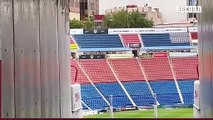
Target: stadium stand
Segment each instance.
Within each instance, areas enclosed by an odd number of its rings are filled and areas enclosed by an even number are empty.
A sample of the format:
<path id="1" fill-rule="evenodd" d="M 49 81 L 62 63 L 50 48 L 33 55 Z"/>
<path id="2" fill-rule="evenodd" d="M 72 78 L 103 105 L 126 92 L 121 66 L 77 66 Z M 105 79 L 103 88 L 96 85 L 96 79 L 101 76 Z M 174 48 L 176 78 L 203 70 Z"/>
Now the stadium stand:
<path id="1" fill-rule="evenodd" d="M 144 58 L 140 59 L 141 62 L 147 75 L 147 77 L 150 81 L 155 80 L 157 81 L 162 80 L 173 80 L 173 78 L 170 66 L 169 67 L 169 62 L 167 57 L 157 58 L 159 57 L 156 57 L 152 58 Z"/>
<path id="2" fill-rule="evenodd" d="M 189 42 L 190 44 L 190 40 L 189 33 L 183 32 L 179 32 L 177 33 L 169 33 L 171 41 L 171 43 L 185 43 L 184 46 L 186 45 L 190 45 Z M 181 46 L 183 46 L 182 44 Z"/>
<path id="3" fill-rule="evenodd" d="M 182 37 L 184 37 L 184 39 L 186 38 L 184 34 L 183 35 L 178 33 L 176 34 L 171 34 L 171 37 L 169 33 L 160 33 L 158 34 L 141 34 L 142 39 L 145 47 L 157 47 L 162 46 L 160 47 L 167 46 L 188 46 L 190 45 L 188 40 L 188 42 L 186 42 L 185 43 L 185 39 L 183 43 L 181 40 L 182 40 Z"/>
<path id="4" fill-rule="evenodd" d="M 71 37 L 70 39 L 70 44 L 74 44 L 75 43 L 73 39 Z"/>
<path id="5" fill-rule="evenodd" d="M 139 38 L 138 34 L 121 34 L 121 39 L 122 37 L 123 43 L 124 43 L 127 48 L 128 46 L 128 44 L 131 43 L 141 43 Z"/>
<path id="6" fill-rule="evenodd" d="M 81 86 L 81 92 L 83 93 L 82 96 L 82 100 L 92 109 L 101 109 L 107 107 L 108 107 L 106 103 L 102 98 L 91 84 L 84 84 L 82 85 Z"/>
<path id="7" fill-rule="evenodd" d="M 191 37 L 192 40 L 197 40 L 198 39 L 198 35 L 197 32 L 192 32 L 190 33 Z"/>
<path id="8" fill-rule="evenodd" d="M 150 83 L 152 90 L 156 93 L 158 101 L 161 105 L 175 105 L 181 102 L 175 83 L 167 56 L 167 53 L 160 54 L 155 52 L 154 57 L 146 56 L 139 59 L 149 81 L 146 82 L 136 58 L 124 58 L 124 53 L 131 54 L 135 48 L 128 48 L 128 43 L 143 43 L 141 50 L 148 52 L 149 51 L 177 51 L 189 51 L 195 48 L 190 42 L 194 42 L 191 40 L 197 40 L 197 32 L 191 31 L 187 32 L 183 31 L 174 32 L 166 33 L 168 32 L 161 33 L 154 31 L 153 33 L 142 30 L 142 33 L 137 34 L 130 31 L 129 33 L 125 31 L 119 33 L 116 29 L 114 33 L 104 34 L 75 34 L 71 36 L 70 43 L 76 42 L 78 45 L 78 52 L 81 53 L 85 52 L 87 53 L 100 52 L 103 54 L 107 53 L 107 59 L 97 59 L 93 58 L 89 59 L 83 59 L 77 60 L 83 69 L 98 89 L 98 90 L 92 85 L 74 60 L 71 60 L 71 65 L 76 66 L 78 70 L 77 82 L 73 81 L 75 77 L 74 75 L 76 71 L 71 67 L 71 77 L 72 83 L 81 83 L 82 99 L 91 109 L 104 109 L 105 107 L 109 107 L 106 102 L 102 98 L 98 92 L 100 91 L 109 102 L 109 96 L 113 94 L 113 106 L 118 108 L 123 107 L 132 106 L 132 104 L 125 93 L 126 88 L 129 95 L 138 106 L 152 106 L 154 103 L 154 99 L 147 83 Z M 178 54 L 176 53 L 170 57 L 174 69 L 174 73 L 176 74 L 177 81 L 183 96 L 184 104 L 189 105 L 193 105 L 193 82 L 198 79 L 196 68 L 198 61 L 194 54 Z M 118 83 L 113 73 L 114 71 L 121 82 Z M 107 62 L 108 60 L 112 67 L 113 71 L 110 68 Z M 120 85 L 122 83 L 125 89 L 124 90 Z M 113 59 L 113 55 L 118 57 Z M 85 105 L 83 109 L 86 109 Z"/>
<path id="9" fill-rule="evenodd" d="M 173 58 L 171 59 L 173 64 L 174 69 L 176 73 L 177 80 L 196 80 L 198 79 L 197 70 L 196 72 L 196 67 L 198 64 L 198 58 L 196 57 L 185 57 L 183 58 Z"/>
<path id="10" fill-rule="evenodd" d="M 104 83 L 117 82 L 117 81 L 110 68 L 105 59 L 88 60 L 88 59 L 86 60 L 81 60 L 79 61 L 84 69 L 87 73 L 94 83 Z"/>
<path id="11" fill-rule="evenodd" d="M 76 62 L 76 60 L 75 62 L 72 58 L 71 61 L 71 65 L 76 67 L 78 70 L 77 81 L 74 81 L 74 80 L 76 76 L 75 75 L 76 71 L 72 66 L 71 69 L 71 78 L 72 82 L 70 83 L 75 83 L 84 84 L 91 83 L 89 81 L 81 70 L 78 66 Z"/>
<path id="12" fill-rule="evenodd" d="M 128 106 L 132 106 L 132 105 L 130 101 L 124 92 L 119 84 L 114 82 L 115 83 L 101 83 L 95 84 L 96 86 L 100 91 L 108 100 L 109 102 L 110 100 L 110 95 L 113 95 L 113 106 L 119 108 Z"/>
<path id="13" fill-rule="evenodd" d="M 123 82 L 123 84 L 126 89 L 136 104 L 136 105 L 141 106 L 152 106 L 154 103 L 154 99 L 146 83 L 147 82 L 141 81 L 137 81 L 135 82 Z"/>
<path id="14" fill-rule="evenodd" d="M 113 59 L 109 60 L 109 61 L 117 75 L 120 80 L 120 81 L 124 82 L 125 81 L 133 81 L 144 80 L 144 78 L 142 74 L 136 59 L 132 58 L 125 58 L 127 59 L 123 58 L 125 59 Z"/>
<path id="15" fill-rule="evenodd" d="M 82 103 L 83 110 L 89 109 L 83 104 Z"/>
<path id="16" fill-rule="evenodd" d="M 120 35 L 116 35 L 102 34 L 97 34 L 99 35 L 93 34 L 86 34 L 82 35 L 73 35 L 73 37 L 78 44 L 79 47 L 82 48 L 122 48 L 123 46 L 123 45 L 119 36 Z"/>
<path id="17" fill-rule="evenodd" d="M 156 82 L 150 82 L 152 88 L 155 93 L 156 93 L 157 97 L 158 100 L 161 105 L 173 105 L 178 103 L 182 103 L 181 102 L 179 98 L 179 95 L 175 85 L 175 82 L 173 81 L 158 81 Z"/>
<path id="18" fill-rule="evenodd" d="M 172 105 L 180 102 L 179 97 L 171 71 L 167 57 L 168 56 L 157 54 L 152 58 L 141 58 L 140 60 L 150 82 L 151 86 L 153 90 L 157 95 L 158 102 L 162 105 Z M 135 58 L 124 58 L 120 59 L 108 59 L 113 68 L 113 70 L 117 73 L 118 77 L 135 103 L 140 106 L 148 106 L 152 105 L 154 101 L 149 89 L 142 75 L 138 64 Z M 117 82 L 105 59 L 101 59 L 97 60 L 93 59 L 88 59 L 84 60 L 79 61 L 85 71 L 92 80 L 103 95 L 108 99 L 109 95 L 113 95 L 113 103 L 115 107 L 121 107 L 130 106 L 131 103 L 120 86 Z M 171 58 L 174 67 L 180 88 L 182 92 L 185 104 L 191 105 L 193 101 L 193 82 L 197 77 L 196 66 L 198 62 L 197 57 L 179 57 L 177 58 Z M 77 82 L 81 84 L 82 88 L 82 92 L 84 96 L 82 98 L 87 105 L 93 109 L 101 109 L 107 106 L 106 104 L 97 92 L 92 85 L 87 85 L 89 82 L 83 73 L 79 68 L 74 60 L 71 60 L 71 65 L 78 67 L 78 73 Z M 72 68 L 72 75 L 75 75 L 75 70 Z M 101 105 L 97 104 L 101 101 Z M 94 91 L 92 93 L 87 91 Z M 75 78 L 72 76 L 72 80 Z"/>
<path id="19" fill-rule="evenodd" d="M 184 104 L 191 105 L 195 102 L 193 101 L 194 97 L 194 80 L 186 80 L 182 81 L 178 81 L 178 83 L 180 87 L 181 91 L 183 95 Z"/>

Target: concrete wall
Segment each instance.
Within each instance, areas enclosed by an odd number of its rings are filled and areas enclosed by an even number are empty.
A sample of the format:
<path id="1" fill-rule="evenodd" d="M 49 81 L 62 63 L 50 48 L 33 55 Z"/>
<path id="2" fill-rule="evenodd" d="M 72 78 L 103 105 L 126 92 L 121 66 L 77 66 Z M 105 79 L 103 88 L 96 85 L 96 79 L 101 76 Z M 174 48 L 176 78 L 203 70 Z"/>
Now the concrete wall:
<path id="1" fill-rule="evenodd" d="M 213 13 L 213 6 L 212 8 L 213 2 L 212 0 L 200 0 L 198 4 L 202 5 L 202 14 L 199 15 L 198 26 L 199 47 L 199 68 L 200 78 L 199 76 L 200 82 L 200 93 L 201 117 L 204 118 L 213 118 L 213 26 L 213 16 L 212 11 Z"/>
<path id="2" fill-rule="evenodd" d="M 1 117 L 6 118 L 57 118 L 72 117 L 71 110 L 70 71 L 69 34 L 69 0 L 0 0 L 0 42 L 2 42 L 2 58 L 1 95 Z"/>

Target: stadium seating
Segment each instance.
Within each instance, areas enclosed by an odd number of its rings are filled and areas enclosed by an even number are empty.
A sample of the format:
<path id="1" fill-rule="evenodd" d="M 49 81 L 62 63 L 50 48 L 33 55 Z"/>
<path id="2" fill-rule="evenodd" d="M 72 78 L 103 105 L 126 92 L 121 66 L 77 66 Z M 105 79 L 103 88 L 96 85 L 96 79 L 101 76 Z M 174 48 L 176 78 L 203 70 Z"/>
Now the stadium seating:
<path id="1" fill-rule="evenodd" d="M 145 83 L 147 82 L 142 81 L 138 81 L 136 82 L 123 82 L 123 84 L 126 89 L 135 103 L 137 104 L 135 105 L 142 106 L 150 106 L 154 104 L 154 101 L 153 96 L 152 96 L 147 84 Z"/>
<path id="2" fill-rule="evenodd" d="M 128 44 L 131 43 L 141 43 L 139 38 L 138 34 L 122 34 L 121 37 L 126 47 L 128 47 Z"/>
<path id="3" fill-rule="evenodd" d="M 138 63 L 136 59 L 131 59 L 133 58 L 128 59 L 128 58 L 126 59 L 113 59 L 109 60 L 114 70 L 117 74 L 119 79 L 121 80 L 119 81 L 133 81 L 144 80 L 144 78 L 142 74 Z"/>
<path id="4" fill-rule="evenodd" d="M 75 75 L 76 71 L 77 72 L 72 66 L 71 69 L 71 81 L 72 85 L 74 83 L 84 84 L 91 83 L 89 81 L 78 66 L 76 62 L 77 61 L 75 61 L 71 59 L 71 65 L 76 67 L 78 70 L 77 81 L 74 81 L 76 76 Z"/>
<path id="5" fill-rule="evenodd" d="M 194 80 L 185 80 L 183 81 L 178 81 L 179 86 L 182 93 L 183 94 L 184 104 L 192 105 L 194 102 Z"/>
<path id="6" fill-rule="evenodd" d="M 74 41 L 71 37 L 70 39 L 70 44 L 73 44 L 74 42 Z"/>
<path id="7" fill-rule="evenodd" d="M 184 46 L 186 45 L 190 45 L 189 42 L 190 44 L 190 40 L 189 33 L 184 32 L 180 32 L 178 33 L 169 33 L 170 35 L 171 43 L 185 43 Z M 181 46 L 183 46 L 182 44 Z"/>
<path id="8" fill-rule="evenodd" d="M 98 59 L 94 60 L 80 60 L 80 62 L 82 65 L 84 69 L 87 73 L 94 83 L 102 83 L 117 82 L 117 81 L 110 68 L 105 59 Z"/>
<path id="9" fill-rule="evenodd" d="M 196 68 L 198 64 L 198 58 L 196 57 L 186 57 L 184 58 L 172 58 L 172 62 L 174 67 L 175 73 L 176 71 L 176 76 L 178 80 L 196 80 L 198 79 L 197 68 Z"/>
<path id="10" fill-rule="evenodd" d="M 102 109 L 106 107 L 108 107 L 108 105 L 106 103 L 95 89 L 91 84 L 83 84 L 85 85 L 81 85 L 82 100 L 86 103 L 84 104 L 86 104 L 92 109 Z"/>
<path id="11" fill-rule="evenodd" d="M 190 45 L 189 42 L 185 43 L 186 42 L 182 43 L 182 41 L 178 41 L 182 38 L 178 38 L 179 35 L 171 35 L 171 39 L 170 36 L 170 34 L 168 33 L 159 34 L 161 33 L 157 34 L 141 34 L 142 39 L 145 47 L 152 47 L 167 46 L 188 46 Z M 180 37 L 182 37 L 185 35 L 181 36 L 181 34 Z M 177 38 L 177 42 L 176 40 Z"/>
<path id="12" fill-rule="evenodd" d="M 181 103 L 178 93 L 176 88 L 175 83 L 174 81 L 161 81 L 157 82 L 150 82 L 152 88 L 155 93 L 156 93 L 158 102 L 162 105 L 173 105 L 179 103 Z"/>
<path id="13" fill-rule="evenodd" d="M 101 92 L 108 100 L 109 102 L 110 100 L 110 95 L 113 95 L 113 107 L 122 108 L 120 107 L 132 106 L 131 102 L 130 101 L 124 92 L 121 87 L 118 83 L 99 83 L 94 85 L 98 86 L 97 87 Z"/>
<path id="14" fill-rule="evenodd" d="M 196 32 L 192 32 L 190 33 L 191 37 L 192 40 L 197 40 L 198 38 L 198 33 Z"/>
<path id="15" fill-rule="evenodd" d="M 102 34 L 86 34 L 82 35 L 73 35 L 74 38 L 78 44 L 79 47 L 82 48 L 122 48 L 123 46 L 123 45 L 119 36 L 119 35 Z"/>
<path id="16" fill-rule="evenodd" d="M 143 58 L 139 59 L 147 75 L 149 81 L 153 90 L 157 95 L 158 102 L 162 105 L 172 105 L 180 102 L 179 96 L 173 78 L 167 57 L 165 53 L 154 54 L 154 57 L 150 58 Z M 135 103 L 140 106 L 149 106 L 154 104 L 154 100 L 147 85 L 141 72 L 138 64 L 136 58 L 123 58 L 121 59 L 108 59 L 113 69 L 116 73 Z M 78 61 L 81 65 L 87 74 L 92 80 L 103 95 L 109 100 L 109 95 L 113 95 L 113 103 L 114 107 L 123 107 L 132 105 L 124 92 L 121 88 L 107 63 L 106 59 L 83 59 Z M 193 103 L 193 80 L 196 80 L 198 78 L 196 68 L 198 61 L 197 57 L 181 57 L 176 58 L 171 58 L 178 81 L 180 88 L 182 92 L 185 104 L 190 105 Z M 93 109 L 101 109 L 107 107 L 107 105 L 91 84 L 77 65 L 76 61 L 71 59 L 71 65 L 78 67 L 78 72 L 77 83 L 80 83 L 82 88 L 82 98 L 87 105 Z M 71 79 L 74 84 L 75 72 L 76 72 L 74 68 L 71 69 L 72 74 Z"/>
<path id="17" fill-rule="evenodd" d="M 83 104 L 82 103 L 83 110 L 89 109 Z"/>
<path id="18" fill-rule="evenodd" d="M 166 57 L 164 58 L 157 58 L 153 57 L 155 58 L 144 58 L 140 59 L 143 67 L 144 67 L 144 69 L 147 75 L 148 80 L 159 80 L 157 81 L 162 80 L 173 80 L 173 78 L 171 70 L 168 59 Z"/>

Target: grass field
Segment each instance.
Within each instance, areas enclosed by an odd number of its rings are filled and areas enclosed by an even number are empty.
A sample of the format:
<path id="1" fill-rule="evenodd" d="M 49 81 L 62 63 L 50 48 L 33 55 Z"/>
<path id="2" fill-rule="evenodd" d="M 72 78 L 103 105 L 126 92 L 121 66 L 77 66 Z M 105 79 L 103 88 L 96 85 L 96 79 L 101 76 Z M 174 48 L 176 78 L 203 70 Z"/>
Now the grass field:
<path id="1" fill-rule="evenodd" d="M 159 108 L 158 111 L 158 117 L 161 118 L 193 118 L 193 109 L 191 108 L 187 108 L 171 109 L 167 109 Z M 154 113 L 153 109 L 149 110 L 140 110 L 119 112 L 115 112 L 114 114 L 114 118 L 154 118 Z M 110 118 L 110 114 L 108 113 L 103 113 L 105 114 L 92 115 L 84 116 L 84 118 Z"/>

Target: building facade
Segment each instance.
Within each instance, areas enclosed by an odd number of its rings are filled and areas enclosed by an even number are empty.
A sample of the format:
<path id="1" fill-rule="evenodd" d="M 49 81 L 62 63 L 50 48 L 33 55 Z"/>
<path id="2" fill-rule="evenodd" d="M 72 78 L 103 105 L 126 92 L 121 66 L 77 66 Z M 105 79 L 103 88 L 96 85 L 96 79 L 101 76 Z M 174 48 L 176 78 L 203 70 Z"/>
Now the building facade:
<path id="1" fill-rule="evenodd" d="M 70 11 L 69 16 L 71 20 L 73 19 L 80 20 L 80 0 L 70 0 Z"/>
<path id="2" fill-rule="evenodd" d="M 73 19 L 82 20 L 86 17 L 93 15 L 95 15 L 99 14 L 99 0 L 70 0 L 70 17 L 71 21 Z"/>
<path id="3" fill-rule="evenodd" d="M 100 14 L 99 13 L 99 0 L 80 0 L 80 19 L 83 20 L 83 19 L 92 15 Z"/>

